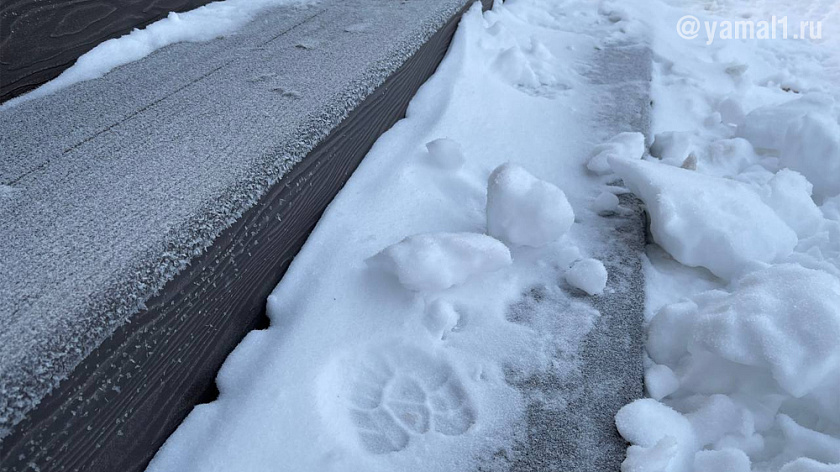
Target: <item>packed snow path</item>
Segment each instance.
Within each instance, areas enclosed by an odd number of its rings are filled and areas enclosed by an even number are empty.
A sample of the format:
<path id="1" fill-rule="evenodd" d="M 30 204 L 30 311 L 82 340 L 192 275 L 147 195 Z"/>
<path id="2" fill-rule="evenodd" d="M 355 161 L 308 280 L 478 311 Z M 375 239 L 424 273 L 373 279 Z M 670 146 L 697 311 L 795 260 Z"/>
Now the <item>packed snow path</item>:
<path id="1" fill-rule="evenodd" d="M 585 168 L 593 154 L 639 158 L 644 150 L 651 60 L 646 48 L 623 41 L 619 25 L 588 2 L 563 5 L 531 1 L 500 4 L 483 15 L 477 5 L 465 15 L 443 64 L 413 100 L 406 118 L 380 139 L 326 213 L 267 304 L 272 327 L 250 333 L 226 362 L 218 376 L 219 400 L 197 407 L 161 450 L 148 470 L 469 471 L 617 470 L 627 445 L 616 433 L 613 417 L 620 407 L 642 395 L 642 318 L 644 221 L 638 202 L 617 185 L 616 179 Z"/>

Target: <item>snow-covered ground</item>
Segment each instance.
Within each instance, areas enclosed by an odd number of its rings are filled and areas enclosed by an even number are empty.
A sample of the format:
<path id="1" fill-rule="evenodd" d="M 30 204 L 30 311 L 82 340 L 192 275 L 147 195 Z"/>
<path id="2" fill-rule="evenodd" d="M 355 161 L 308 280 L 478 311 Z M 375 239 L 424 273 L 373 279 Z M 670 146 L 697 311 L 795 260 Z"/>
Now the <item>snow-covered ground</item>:
<path id="1" fill-rule="evenodd" d="M 816 472 L 840 471 L 840 193 L 840 127 L 838 123 L 838 6 L 837 2 L 765 2 L 717 2 L 623 3 L 627 32 L 653 30 L 654 76 L 652 88 L 654 141 L 649 156 L 640 162 L 610 158 L 611 169 L 647 204 L 653 239 L 646 262 L 647 297 L 646 388 L 650 398 L 627 405 L 615 418 L 620 432 L 631 444 L 623 471 L 737 472 L 751 471 Z M 680 39 L 674 25 L 687 14 L 705 21 L 758 21 L 787 16 L 792 26 L 802 20 L 822 21 L 822 41 L 716 39 L 709 44 L 704 27 L 696 40 Z"/>
<path id="2" fill-rule="evenodd" d="M 642 134 L 621 135 L 611 146 L 594 148 L 619 130 L 601 131 L 599 110 L 616 97 L 602 96 L 609 87 L 589 81 L 594 55 L 620 27 L 586 0 L 562 6 L 551 1 L 518 1 L 483 14 L 477 4 L 464 17 L 443 64 L 412 101 L 406 117 L 381 137 L 330 207 L 268 302 L 271 327 L 250 333 L 227 360 L 217 378 L 219 400 L 196 407 L 152 461 L 149 471 L 272 470 L 319 471 L 446 471 L 506 468 L 504 463 L 515 459 L 514 443 L 525 435 L 528 398 L 515 384 L 526 384 L 536 373 L 549 371 L 561 380 L 577 369 L 579 344 L 599 317 L 592 298 L 616 293 L 617 276 L 607 273 L 615 228 L 628 210 L 618 204 L 613 176 L 599 176 L 585 168 L 590 154 L 609 148 L 609 156 L 639 160 L 645 148 Z M 568 398 L 544 398 L 560 410 Z"/>

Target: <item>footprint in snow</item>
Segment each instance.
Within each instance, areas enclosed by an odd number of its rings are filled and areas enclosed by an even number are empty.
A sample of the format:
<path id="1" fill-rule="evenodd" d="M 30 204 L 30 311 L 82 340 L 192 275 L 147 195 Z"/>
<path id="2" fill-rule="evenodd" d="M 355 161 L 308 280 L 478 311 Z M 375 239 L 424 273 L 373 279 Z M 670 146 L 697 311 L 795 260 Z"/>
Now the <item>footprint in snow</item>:
<path id="1" fill-rule="evenodd" d="M 357 24 L 352 24 L 346 27 L 345 27 L 344 31 L 346 32 L 353 33 L 358 33 L 363 32 L 369 29 L 370 25 L 366 23 L 355 23 Z"/>
<path id="2" fill-rule="evenodd" d="M 353 368 L 349 407 L 351 418 L 363 446 L 371 453 L 380 454 L 399 451 L 407 447 L 412 437 L 432 432 L 455 437 L 464 433 L 475 423 L 476 416 L 473 406 L 457 374 L 445 360 L 433 356 L 417 348 L 404 345 L 394 345 L 368 355 Z"/>

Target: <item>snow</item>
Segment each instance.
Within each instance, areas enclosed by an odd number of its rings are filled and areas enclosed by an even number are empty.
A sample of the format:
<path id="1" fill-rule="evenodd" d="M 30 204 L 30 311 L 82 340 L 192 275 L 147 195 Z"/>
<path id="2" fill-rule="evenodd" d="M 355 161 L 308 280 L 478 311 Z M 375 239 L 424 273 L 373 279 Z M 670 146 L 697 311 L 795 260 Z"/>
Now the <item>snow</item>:
<path id="1" fill-rule="evenodd" d="M 813 185 L 802 175 L 792 170 L 786 168 L 781 170 L 774 175 L 762 189 L 762 199 L 790 228 L 794 230 L 800 239 L 804 239 L 817 233 L 823 226 L 823 214 L 812 198 Z"/>
<path id="2" fill-rule="evenodd" d="M 693 458 L 692 454 L 696 441 L 694 432 L 688 420 L 676 411 L 652 399 L 640 399 L 623 407 L 616 415 L 616 425 L 620 434 L 632 444 L 628 452 L 628 460 L 622 464 L 622 472 L 629 472 L 637 470 L 661 470 L 667 472 L 674 472 L 688 469 Z"/>
<path id="3" fill-rule="evenodd" d="M 664 161 L 676 164 L 684 161 L 692 152 L 696 152 L 696 140 L 692 134 L 685 132 L 669 131 L 656 134 L 653 142 L 650 148 L 650 154 Z"/>
<path id="4" fill-rule="evenodd" d="M 840 464 L 833 465 L 823 464 L 814 460 L 806 458 L 800 458 L 785 465 L 780 472 L 840 472 Z"/>
<path id="5" fill-rule="evenodd" d="M 599 175 L 604 175 L 611 172 L 609 160 L 614 158 L 635 159 L 641 158 L 645 150 L 645 138 L 641 133 L 635 132 L 622 132 L 603 143 L 595 147 L 587 164 L 587 168 L 591 171 Z"/>
<path id="6" fill-rule="evenodd" d="M 0 105 L 0 109 L 15 106 L 23 102 L 51 94 L 76 83 L 101 77 L 117 67 L 139 60 L 166 46 L 181 42 L 203 42 L 232 34 L 252 20 L 262 11 L 269 8 L 285 5 L 302 5 L 314 3 L 315 0 L 225 0 L 213 2 L 183 13 L 170 12 L 166 17 L 140 29 L 134 29 L 130 33 L 103 42 L 78 58 L 74 64 L 62 72 L 58 77 L 23 95 L 7 101 Z"/>
<path id="7" fill-rule="evenodd" d="M 833 101 L 830 97 L 816 92 L 800 98 L 789 100 L 777 105 L 768 105 L 759 107 L 753 110 L 742 120 L 737 129 L 737 135 L 746 139 L 757 149 L 762 151 L 777 152 L 781 151 L 785 143 L 787 130 L 793 122 L 801 118 L 809 112 L 815 112 L 831 106 Z"/>
<path id="8" fill-rule="evenodd" d="M 654 364 L 645 371 L 645 384 L 648 395 L 655 400 L 659 400 L 672 394 L 679 388 L 680 384 L 679 380 L 674 372 L 666 365 Z"/>
<path id="9" fill-rule="evenodd" d="M 771 374 L 785 392 L 797 398 L 802 397 L 840 374 L 840 304 L 840 281 L 826 273 L 791 264 L 782 264 L 749 274 L 732 285 L 732 293 L 708 292 L 697 296 L 697 311 L 690 315 L 693 333 L 688 352 L 705 352 L 739 365 L 755 367 Z"/>
<path id="10" fill-rule="evenodd" d="M 620 432 L 630 443 L 622 471 L 771 471 L 840 471 L 840 419 L 836 395 L 840 388 L 840 229 L 837 224 L 840 185 L 838 112 L 837 9 L 833 2 L 815 1 L 793 4 L 772 0 L 756 2 L 632 2 L 626 28 L 629 36 L 642 29 L 653 31 L 654 69 L 652 92 L 654 141 L 644 161 L 610 159 L 611 169 L 647 205 L 654 242 L 648 248 L 645 264 L 647 333 L 645 385 L 649 397 L 627 405 L 615 418 Z M 759 19 L 789 15 L 789 21 L 820 20 L 833 34 L 820 41 L 717 40 L 713 45 L 678 38 L 673 27 L 685 14 L 712 21 Z"/>
<path id="11" fill-rule="evenodd" d="M 621 472 L 659 472 L 668 471 L 669 464 L 676 455 L 678 446 L 675 438 L 671 436 L 664 437 L 652 447 L 642 447 L 635 444 L 627 448 L 627 456 L 621 467 Z"/>
<path id="12" fill-rule="evenodd" d="M 489 177 L 487 192 L 487 226 L 489 234 L 515 246 L 541 247 L 555 241 L 568 231 L 574 222 L 574 212 L 568 201 L 564 192 L 554 185 L 534 177 L 523 168 L 514 164 L 507 163 L 498 167 Z"/>
<path id="13" fill-rule="evenodd" d="M 428 151 L 430 162 L 441 168 L 451 170 L 458 169 L 463 166 L 465 159 L 463 152 L 459 143 L 451 139 L 445 138 L 441 138 L 429 142 L 425 145 Z"/>
<path id="14" fill-rule="evenodd" d="M 566 272 L 565 279 L 570 285 L 591 295 L 596 295 L 601 294 L 606 286 L 608 277 L 607 270 L 602 262 L 596 259 L 588 258 L 575 262 L 573 266 Z"/>
<path id="15" fill-rule="evenodd" d="M 430 333 L 438 339 L 445 340 L 448 334 L 457 327 L 461 317 L 455 307 L 450 303 L 441 299 L 435 299 L 429 306 L 426 311 L 423 321 L 424 326 L 428 329 Z"/>
<path id="16" fill-rule="evenodd" d="M 486 272 L 493 272 L 511 264 L 511 256 L 507 247 L 499 241 L 483 234 L 469 233 L 433 233 L 410 236 L 400 242 L 390 246 L 367 261 L 370 266 L 381 269 L 396 275 L 401 284 L 409 290 L 420 291 L 440 291 L 463 283 L 472 276 Z"/>
<path id="17" fill-rule="evenodd" d="M 697 471 L 716 471 L 739 472 L 751 472 L 751 465 L 749 457 L 741 450 L 728 448 L 727 449 L 700 451 L 695 456 L 693 468 Z"/>
<path id="18" fill-rule="evenodd" d="M 581 347 L 601 315 L 593 303 L 608 307 L 609 289 L 597 301 L 562 282 L 576 260 L 598 258 L 605 263 L 583 273 L 603 287 L 607 267 L 618 264 L 603 257 L 616 245 L 613 231 L 625 222 L 620 215 L 604 218 L 589 209 L 590 202 L 608 186 L 585 170 L 586 155 L 603 137 L 586 131 L 600 118 L 591 105 L 603 90 L 584 78 L 599 40 L 568 29 L 610 28 L 588 0 L 575 3 L 584 15 L 564 20 L 564 5 L 548 2 L 501 2 L 484 14 L 477 3 L 463 17 L 444 61 L 412 100 L 404 118 L 381 136 L 334 200 L 266 304 L 271 327 L 249 334 L 225 363 L 217 381 L 221 393 L 216 401 L 196 407 L 153 459 L 148 471 L 271 470 L 279 466 L 294 471 L 427 471 L 478 470 L 491 461 L 531 460 L 533 451 L 523 450 L 535 407 L 561 410 L 574 401 L 591 401 L 576 390 L 535 390 L 530 386 L 544 378 L 564 387 L 580 375 Z M 575 435 L 568 440 L 577 447 L 581 439 Z"/>
<path id="19" fill-rule="evenodd" d="M 610 159 L 611 166 L 631 190 L 644 201 L 651 218 L 651 231 L 655 241 L 678 261 L 689 266 L 706 268 L 719 277 L 730 279 L 756 263 L 776 262 L 791 254 L 798 241 L 796 234 L 761 199 L 757 193 L 745 184 L 655 162 Z"/>
<path id="20" fill-rule="evenodd" d="M 601 192 L 593 201 L 592 209 L 600 215 L 607 216 L 610 214 L 615 213 L 619 205 L 619 198 L 611 192 Z"/>
<path id="21" fill-rule="evenodd" d="M 781 150 L 780 164 L 794 170 L 801 172 L 813 184 L 815 192 L 822 197 L 830 197 L 840 194 L 840 181 L 837 177 L 840 173 L 840 126 L 835 118 L 824 114 L 809 113 L 792 121 L 785 132 L 785 140 Z"/>

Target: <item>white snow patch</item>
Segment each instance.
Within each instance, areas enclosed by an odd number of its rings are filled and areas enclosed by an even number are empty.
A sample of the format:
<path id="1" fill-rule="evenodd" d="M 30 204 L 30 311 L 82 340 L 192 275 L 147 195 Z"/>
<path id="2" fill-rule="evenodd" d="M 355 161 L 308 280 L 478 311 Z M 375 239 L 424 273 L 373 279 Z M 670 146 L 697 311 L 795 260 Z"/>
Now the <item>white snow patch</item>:
<path id="1" fill-rule="evenodd" d="M 748 140 L 758 149 L 763 151 L 780 152 L 784 146 L 788 129 L 792 123 L 809 113 L 820 112 L 833 104 L 833 99 L 825 94 L 818 93 L 808 95 L 776 105 L 761 106 L 747 114 L 742 123 L 737 127 L 737 135 Z"/>
<path id="2" fill-rule="evenodd" d="M 832 465 L 824 464 L 809 458 L 800 458 L 783 466 L 780 472 L 840 472 L 840 463 Z"/>
<path id="3" fill-rule="evenodd" d="M 622 465 L 622 472 L 631 472 L 637 470 L 644 470 L 669 472 L 686 471 L 693 458 L 692 454 L 696 441 L 691 424 L 678 412 L 652 399 L 641 399 L 624 406 L 616 415 L 616 425 L 620 434 L 632 444 L 628 452 L 628 457 Z"/>
<path id="4" fill-rule="evenodd" d="M 451 332 L 457 325 L 460 320 L 460 315 L 454 306 L 450 303 L 441 299 L 436 299 L 426 309 L 423 322 L 425 326 L 434 337 L 441 339 L 446 339 L 447 333 Z"/>
<path id="5" fill-rule="evenodd" d="M 790 228 L 794 230 L 799 238 L 805 238 L 814 234 L 822 227 L 824 218 L 820 209 L 814 202 L 812 198 L 812 184 L 797 172 L 787 169 L 783 169 L 774 175 L 765 186 L 762 198 Z"/>
<path id="6" fill-rule="evenodd" d="M 679 166 L 687 157 L 693 153 L 698 153 L 699 141 L 693 132 L 677 131 L 669 131 L 656 134 L 653 142 L 650 148 L 650 155 L 672 164 Z"/>
<path id="7" fill-rule="evenodd" d="M 694 471 L 751 472 L 751 463 L 749 458 L 742 450 L 728 448 L 717 450 L 706 450 L 698 452 L 695 456 L 694 461 Z"/>
<path id="8" fill-rule="evenodd" d="M 669 466 L 678 453 L 678 444 L 676 439 L 672 436 L 665 436 L 657 442 L 654 446 L 648 447 L 644 447 L 636 445 L 632 445 L 628 447 L 626 457 L 621 466 L 621 472 L 667 472 L 675 469 Z"/>
<path id="9" fill-rule="evenodd" d="M 801 397 L 840 375 L 840 281 L 826 273 L 803 268 L 797 265 L 783 264 L 749 274 L 734 284 L 731 293 L 711 292 L 697 297 L 697 313 L 692 318 L 692 340 L 688 346 L 689 352 L 707 352 L 740 365 L 751 366 L 769 371 L 784 390 L 794 397 Z M 840 411 L 831 415 L 840 420 Z"/>
<path id="10" fill-rule="evenodd" d="M 762 450 L 762 456 L 783 462 L 797 448 L 793 443 L 805 441 L 812 450 L 818 442 L 840 445 L 839 441 L 783 418 L 782 411 L 805 418 L 815 415 L 829 422 L 840 422 L 840 413 L 836 408 L 836 392 L 840 385 L 840 288 L 840 281 L 831 275 L 792 264 L 781 264 L 751 273 L 736 281 L 726 290 L 712 290 L 662 308 L 650 323 L 647 350 L 656 365 L 648 370 L 649 391 L 656 391 L 669 376 L 663 366 L 677 375 L 678 387 L 669 386 L 670 403 L 690 422 L 696 439 L 695 451 L 711 445 L 716 448 L 733 447 L 752 455 Z M 835 457 L 821 453 L 821 460 L 840 461 L 839 446 Z M 743 468 L 743 460 L 727 456 L 719 460 L 733 460 Z M 702 455 L 700 461 L 713 460 Z"/>

